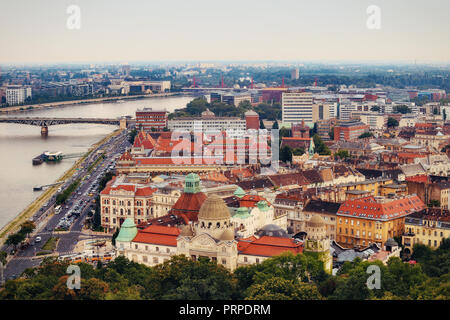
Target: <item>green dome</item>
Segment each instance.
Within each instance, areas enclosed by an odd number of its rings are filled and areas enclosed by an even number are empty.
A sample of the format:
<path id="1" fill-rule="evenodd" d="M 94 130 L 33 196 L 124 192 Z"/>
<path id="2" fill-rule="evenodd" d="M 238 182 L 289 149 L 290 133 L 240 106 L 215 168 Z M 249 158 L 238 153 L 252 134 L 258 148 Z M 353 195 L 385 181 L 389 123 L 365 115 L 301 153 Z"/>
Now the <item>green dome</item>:
<path id="1" fill-rule="evenodd" d="M 267 202 L 263 200 L 262 200 L 260 201 L 256 204 L 259 209 L 259 210 L 264 211 L 270 210 L 269 209 Z"/>
<path id="2" fill-rule="evenodd" d="M 240 187 L 239 187 L 235 190 L 234 195 L 240 198 L 242 198 L 246 194 L 244 190 Z"/>
<path id="3" fill-rule="evenodd" d="M 250 215 L 247 207 L 239 207 L 236 212 L 234 216 L 235 218 L 246 219 L 250 217 Z"/>
<path id="4" fill-rule="evenodd" d="M 186 176 L 185 181 L 184 192 L 187 193 L 196 193 L 200 192 L 200 179 L 198 175 L 193 173 L 191 173 Z"/>
<path id="5" fill-rule="evenodd" d="M 129 242 L 133 240 L 137 233 L 137 228 L 132 218 L 127 218 L 123 223 L 121 227 L 118 235 L 116 239 L 116 241 L 118 241 Z"/>

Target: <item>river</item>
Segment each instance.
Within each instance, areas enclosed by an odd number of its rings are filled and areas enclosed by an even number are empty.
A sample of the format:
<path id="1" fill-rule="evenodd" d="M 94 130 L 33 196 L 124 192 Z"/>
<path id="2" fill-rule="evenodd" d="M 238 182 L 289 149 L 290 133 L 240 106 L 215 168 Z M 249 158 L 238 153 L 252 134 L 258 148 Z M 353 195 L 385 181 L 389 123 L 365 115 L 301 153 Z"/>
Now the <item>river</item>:
<path id="1" fill-rule="evenodd" d="M 85 152 L 94 144 L 115 130 L 118 126 L 83 124 L 49 126 L 49 134 L 47 138 L 42 138 L 40 134 L 40 127 L 24 125 L 0 123 L 0 229 L 13 219 L 43 192 L 33 192 L 33 186 L 53 183 L 67 171 L 77 159 L 65 159 L 58 163 L 49 164 L 45 163 L 37 166 L 32 166 L 32 159 L 44 151 L 61 151 L 65 154 Z M 34 110 L 13 114 L 9 116 L 38 117 L 114 118 L 122 116 L 135 116 L 135 111 L 144 107 L 159 109 L 164 108 L 170 112 L 176 109 L 185 107 L 187 102 L 192 101 L 192 97 L 179 96 L 181 97 L 151 98 L 120 102 L 112 102 L 67 106 L 41 110 Z"/>

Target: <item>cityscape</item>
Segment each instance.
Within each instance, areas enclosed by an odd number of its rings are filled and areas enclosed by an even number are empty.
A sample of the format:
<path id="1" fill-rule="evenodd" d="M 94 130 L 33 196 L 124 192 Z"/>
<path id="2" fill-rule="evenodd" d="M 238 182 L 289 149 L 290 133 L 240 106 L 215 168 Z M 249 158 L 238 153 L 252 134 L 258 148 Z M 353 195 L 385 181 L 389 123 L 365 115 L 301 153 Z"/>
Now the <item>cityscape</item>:
<path id="1" fill-rule="evenodd" d="M 121 25 L 136 19 L 136 26 L 125 26 L 124 33 L 136 29 L 136 39 L 124 39 L 120 49 L 104 51 L 99 34 L 108 39 L 116 26 L 107 31 L 93 23 L 93 18 L 106 19 L 99 2 L 89 8 L 84 0 L 54 5 L 62 17 L 42 24 L 50 39 L 55 39 L 55 32 L 78 33 L 87 38 L 74 38 L 76 49 L 62 35 L 60 48 L 49 49 L 47 44 L 15 39 L 0 56 L 0 180 L 0 300 L 177 300 L 173 314 L 213 317 L 219 310 L 222 315 L 279 314 L 272 301 L 303 300 L 450 300 L 450 284 L 450 47 L 437 36 L 449 37 L 450 23 L 436 20 L 424 9 L 423 29 L 428 31 L 433 23 L 440 27 L 435 37 L 422 43 L 421 49 L 404 44 L 404 28 L 392 32 L 392 11 L 399 15 L 397 4 L 348 4 L 348 13 L 362 10 L 358 19 L 349 18 L 344 30 L 349 38 L 341 42 L 347 48 L 334 55 L 334 29 L 327 38 L 320 27 L 305 38 L 304 47 L 315 33 L 321 40 L 302 52 L 294 41 L 283 46 L 274 29 L 267 29 L 255 19 L 269 17 L 270 4 L 244 3 L 235 18 L 240 29 L 245 11 L 253 26 L 239 30 L 251 36 L 247 45 L 238 31 L 232 41 L 234 29 L 199 30 L 198 21 L 192 22 L 192 31 L 211 38 L 206 44 L 178 29 L 186 17 L 174 12 L 170 18 L 165 4 L 156 5 L 162 16 L 149 13 L 150 23 L 136 10 L 135 3 L 114 5 L 109 14 Z M 196 3 L 191 9 L 177 2 L 178 7 L 198 18 L 198 9 L 204 14 L 220 10 L 217 4 Z M 274 16 L 273 22 L 285 23 L 286 32 L 279 36 L 286 40 L 300 21 L 284 22 Z M 263 56 L 253 53 L 252 43 L 263 40 L 270 47 Z M 154 31 L 152 44 L 139 38 L 143 29 Z M 216 311 L 198 302 L 215 300 L 230 301 L 215 306 Z M 218 40 L 243 48 L 235 56 Z M 359 42 L 366 31 L 368 40 L 347 51 L 351 39 Z M 61 31 L 49 30 L 58 19 L 64 22 Z M 14 16 L 21 5 L 11 4 L 6 7 Z M 317 7 L 310 3 L 308 20 L 315 16 Z M 53 7 L 43 1 L 36 14 Z M 92 32 L 100 43 L 95 46 L 86 32 Z M 273 12 L 290 14 L 276 3 Z M 229 7 L 216 16 L 222 24 Z M 176 43 L 166 44 L 164 37 L 172 37 Z M 25 26 L 8 32 L 22 34 Z M 352 26 L 362 20 L 360 32 Z M 383 34 L 375 46 L 376 31 Z M 27 46 L 36 53 L 20 51 Z M 448 2 L 435 2 L 449 9 Z M 326 17 L 329 13 L 326 8 L 319 8 Z M 192 57 L 194 48 L 202 52 Z M 123 20 L 116 18 L 123 9 Z"/>

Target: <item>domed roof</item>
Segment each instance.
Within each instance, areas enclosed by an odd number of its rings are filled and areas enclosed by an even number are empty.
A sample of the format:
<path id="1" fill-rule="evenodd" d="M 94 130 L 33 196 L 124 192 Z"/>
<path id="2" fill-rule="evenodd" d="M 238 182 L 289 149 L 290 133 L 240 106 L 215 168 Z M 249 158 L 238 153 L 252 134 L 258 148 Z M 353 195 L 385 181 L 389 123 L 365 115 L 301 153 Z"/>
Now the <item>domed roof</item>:
<path id="1" fill-rule="evenodd" d="M 121 226 L 119 233 L 116 239 L 116 241 L 118 241 L 129 242 L 133 240 L 137 233 L 137 228 L 135 224 L 133 219 L 129 218 L 127 218 L 123 223 Z"/>
<path id="2" fill-rule="evenodd" d="M 393 238 L 389 238 L 385 243 L 385 246 L 391 246 L 389 247 L 398 246 L 398 244 Z"/>
<path id="3" fill-rule="evenodd" d="M 203 219 L 204 220 L 221 220 L 230 218 L 230 213 L 224 201 L 217 195 L 213 194 L 206 199 L 202 205 L 199 212 L 198 217 L 199 220 Z"/>
<path id="4" fill-rule="evenodd" d="M 244 196 L 245 196 L 246 193 L 245 192 L 241 187 L 239 187 L 235 190 L 234 195 L 240 198 Z"/>
<path id="5" fill-rule="evenodd" d="M 274 224 L 268 224 L 263 227 L 258 231 L 256 233 L 259 237 L 266 236 L 276 237 L 287 238 L 289 237 L 286 231 L 284 230 L 280 227 Z"/>
<path id="6" fill-rule="evenodd" d="M 239 207 L 236 212 L 234 216 L 232 217 L 236 218 L 245 219 L 250 217 L 250 215 L 247 207 Z"/>
<path id="7" fill-rule="evenodd" d="M 325 223 L 323 219 L 320 215 L 313 215 L 311 219 L 310 220 L 306 222 L 308 226 L 313 227 L 322 227 Z"/>
<path id="8" fill-rule="evenodd" d="M 262 201 L 257 202 L 257 204 L 256 204 L 259 209 L 259 210 L 264 211 L 270 210 L 269 209 L 267 202 L 264 200 L 260 200 Z"/>
<path id="9" fill-rule="evenodd" d="M 185 236 L 189 237 L 193 236 L 193 232 L 191 227 L 190 225 L 186 225 L 181 228 L 180 236 Z"/>
<path id="10" fill-rule="evenodd" d="M 246 112 L 245 111 L 245 116 L 258 116 L 258 115 L 255 111 L 251 110 L 250 110 Z"/>
<path id="11" fill-rule="evenodd" d="M 220 237 L 220 240 L 224 240 L 229 241 L 234 240 L 234 233 L 232 229 L 229 228 L 225 230 Z"/>

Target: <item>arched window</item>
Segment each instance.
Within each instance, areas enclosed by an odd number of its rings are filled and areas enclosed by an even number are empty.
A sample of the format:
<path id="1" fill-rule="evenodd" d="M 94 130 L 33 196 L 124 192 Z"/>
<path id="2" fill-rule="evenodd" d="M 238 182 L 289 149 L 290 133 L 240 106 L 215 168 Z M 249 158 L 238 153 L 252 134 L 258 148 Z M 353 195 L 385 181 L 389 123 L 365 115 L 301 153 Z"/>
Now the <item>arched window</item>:
<path id="1" fill-rule="evenodd" d="M 120 212 L 120 214 L 123 215 L 123 209 L 121 207 Z"/>

